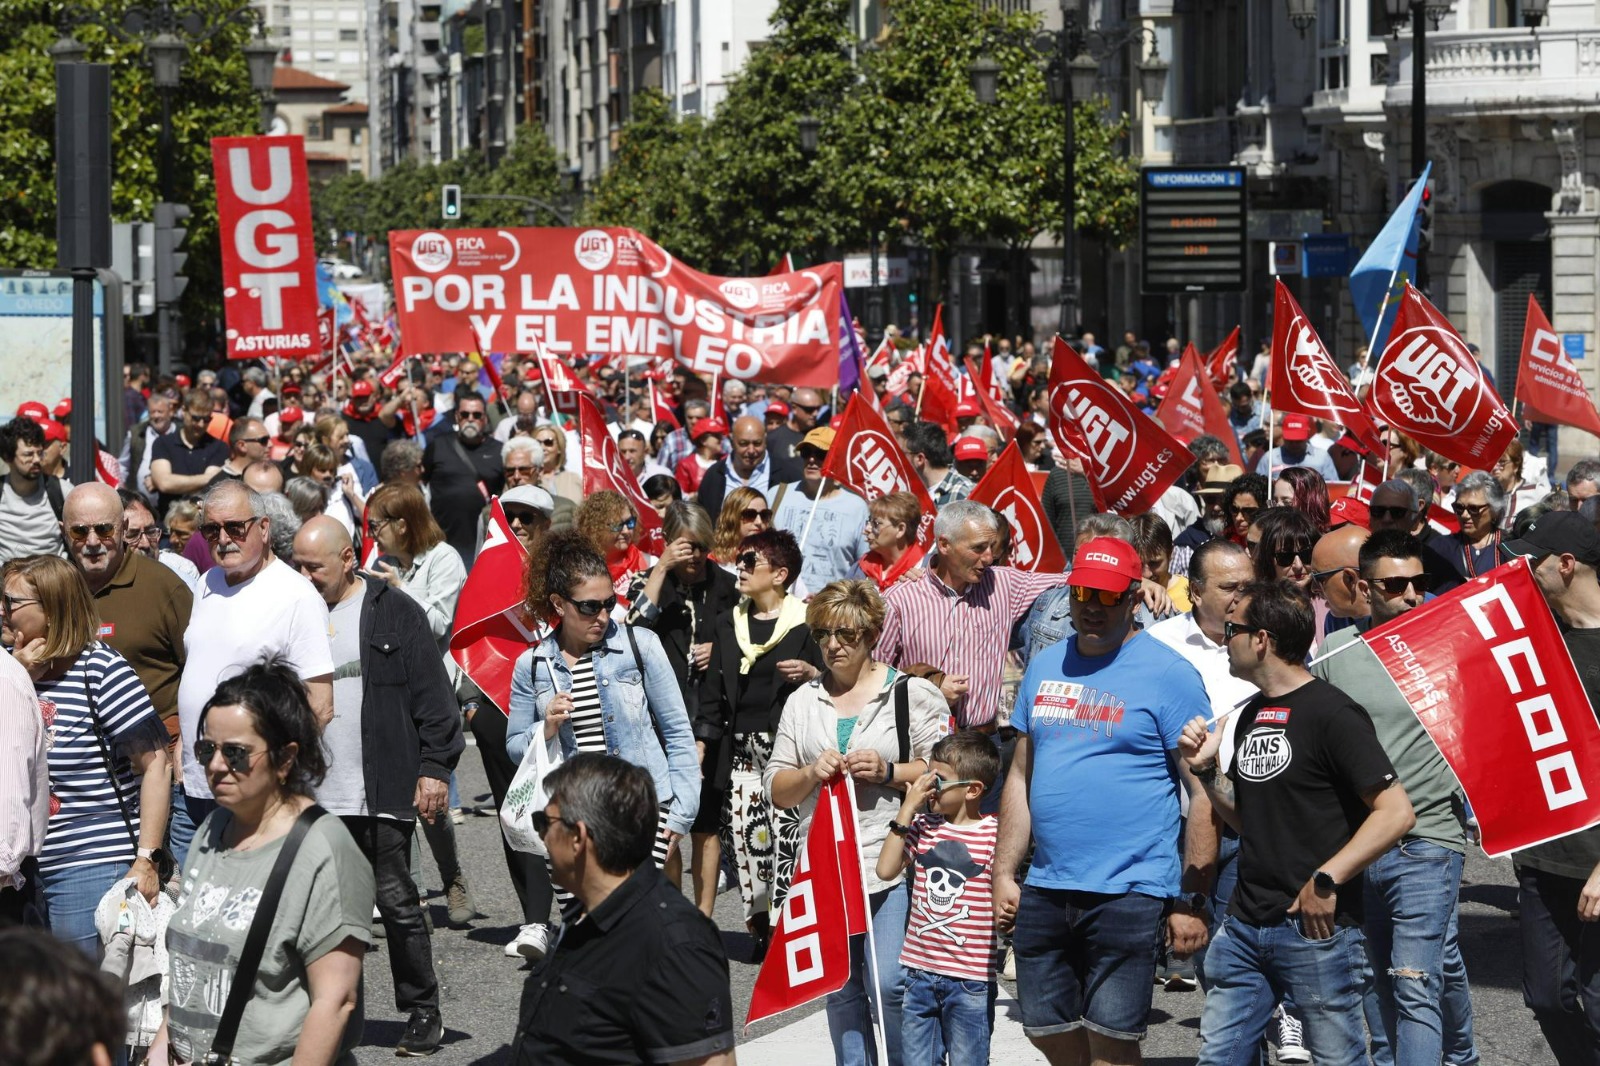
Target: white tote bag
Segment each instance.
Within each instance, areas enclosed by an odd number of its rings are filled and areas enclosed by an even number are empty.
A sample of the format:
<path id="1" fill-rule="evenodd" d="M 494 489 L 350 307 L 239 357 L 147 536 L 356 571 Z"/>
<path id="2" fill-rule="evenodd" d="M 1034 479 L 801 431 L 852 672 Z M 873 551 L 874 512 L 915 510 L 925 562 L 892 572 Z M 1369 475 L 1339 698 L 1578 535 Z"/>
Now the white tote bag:
<path id="1" fill-rule="evenodd" d="M 532 812 L 543 810 L 550 800 L 544 784 L 547 775 L 564 761 L 559 734 L 555 738 L 544 740 L 542 722 L 536 724 L 535 735 L 525 753 L 499 810 L 502 831 L 509 846 L 515 850 L 545 856 L 546 850 L 542 838 L 533 828 Z"/>

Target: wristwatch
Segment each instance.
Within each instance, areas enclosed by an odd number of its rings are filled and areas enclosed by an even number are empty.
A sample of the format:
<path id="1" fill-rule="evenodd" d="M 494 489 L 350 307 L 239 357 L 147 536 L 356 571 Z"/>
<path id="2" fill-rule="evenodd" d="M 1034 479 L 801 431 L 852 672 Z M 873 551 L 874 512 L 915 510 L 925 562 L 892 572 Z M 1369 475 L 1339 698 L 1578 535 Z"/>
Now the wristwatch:
<path id="1" fill-rule="evenodd" d="M 1191 893 L 1172 898 L 1171 903 L 1176 907 L 1185 909 L 1189 913 L 1196 916 L 1203 916 L 1210 909 L 1210 900 L 1206 893 L 1200 892 Z"/>
<path id="2" fill-rule="evenodd" d="M 160 849 L 139 847 L 136 852 L 137 858 L 144 859 L 154 862 Z"/>
<path id="3" fill-rule="evenodd" d="M 1315 874 L 1313 880 L 1314 888 L 1320 892 L 1335 893 L 1340 886 L 1329 874 L 1319 869 Z"/>
<path id="4" fill-rule="evenodd" d="M 891 821 L 888 825 L 889 832 L 899 836 L 905 836 L 910 830 L 910 826 L 896 821 Z"/>

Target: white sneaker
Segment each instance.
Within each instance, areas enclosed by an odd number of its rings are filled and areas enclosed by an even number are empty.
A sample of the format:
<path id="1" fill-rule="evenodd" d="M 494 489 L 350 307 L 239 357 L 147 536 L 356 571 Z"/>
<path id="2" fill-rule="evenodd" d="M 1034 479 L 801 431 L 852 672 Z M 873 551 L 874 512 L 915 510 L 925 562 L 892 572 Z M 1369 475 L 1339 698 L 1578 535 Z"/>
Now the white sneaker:
<path id="1" fill-rule="evenodd" d="M 1000 971 L 1001 979 L 1012 982 L 1016 982 L 1016 964 L 1014 947 L 1008 944 L 1005 948 Z"/>
<path id="2" fill-rule="evenodd" d="M 463 809 L 460 807 L 449 808 L 449 816 L 453 825 L 459 826 L 463 824 L 465 817 Z"/>
<path id="3" fill-rule="evenodd" d="M 541 922 L 522 926 L 516 938 L 505 946 L 504 953 L 507 957 L 519 957 L 538 962 L 545 957 L 549 946 L 549 927 Z"/>
<path id="4" fill-rule="evenodd" d="M 1280 1064 L 1309 1064 L 1313 1061 L 1309 1050 L 1305 1047 L 1302 1022 L 1286 1011 L 1279 1005 L 1277 1012 L 1277 1059 Z"/>

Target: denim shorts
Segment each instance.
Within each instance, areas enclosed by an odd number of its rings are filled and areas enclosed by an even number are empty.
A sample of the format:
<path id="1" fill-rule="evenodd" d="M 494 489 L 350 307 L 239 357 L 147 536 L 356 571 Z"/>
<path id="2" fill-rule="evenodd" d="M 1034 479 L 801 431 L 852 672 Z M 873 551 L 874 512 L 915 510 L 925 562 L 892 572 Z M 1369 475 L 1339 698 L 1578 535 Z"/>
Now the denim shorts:
<path id="1" fill-rule="evenodd" d="M 1013 939 L 1021 1011 L 1026 1035 L 1036 1038 L 1083 1028 L 1117 1040 L 1143 1039 L 1153 998 L 1153 978 L 1161 942 L 1165 900 L 1139 894 L 1110 895 L 1022 886 Z"/>

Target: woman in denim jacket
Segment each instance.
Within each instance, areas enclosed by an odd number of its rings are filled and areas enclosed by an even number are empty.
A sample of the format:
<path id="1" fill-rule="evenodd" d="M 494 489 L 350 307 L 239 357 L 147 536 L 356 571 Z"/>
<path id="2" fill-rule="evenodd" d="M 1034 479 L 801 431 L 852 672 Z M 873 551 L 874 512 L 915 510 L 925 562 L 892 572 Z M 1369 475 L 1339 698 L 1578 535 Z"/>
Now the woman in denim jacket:
<path id="1" fill-rule="evenodd" d="M 553 615 L 551 636 L 521 654 L 514 666 L 507 740 L 508 756 L 519 763 L 538 730 L 541 740 L 559 736 L 565 757 L 584 751 L 602 751 L 637 764 L 651 773 L 662 812 L 662 830 L 655 849 L 658 866 L 693 824 L 700 800 L 700 771 L 692 729 L 680 687 L 658 637 L 648 630 L 630 628 L 612 620 L 617 602 L 606 561 L 578 534 L 562 534 L 550 539 L 542 581 L 529 580 L 526 594 L 539 600 L 538 615 Z M 534 598 L 525 605 L 533 613 Z"/>

